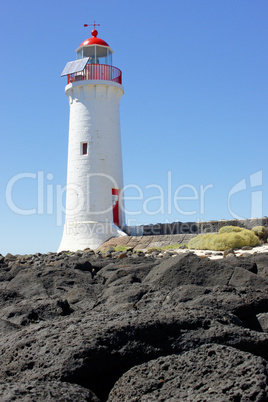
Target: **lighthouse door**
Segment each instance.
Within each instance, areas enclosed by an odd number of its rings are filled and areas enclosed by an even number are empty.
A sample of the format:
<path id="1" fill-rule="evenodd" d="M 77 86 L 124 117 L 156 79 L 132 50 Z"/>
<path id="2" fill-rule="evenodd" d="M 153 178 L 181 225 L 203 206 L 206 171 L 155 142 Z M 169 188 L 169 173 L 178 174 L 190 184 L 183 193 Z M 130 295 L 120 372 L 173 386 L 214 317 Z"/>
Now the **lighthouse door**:
<path id="1" fill-rule="evenodd" d="M 119 189 L 112 188 L 112 193 L 113 211 L 113 221 L 116 226 L 119 226 Z"/>

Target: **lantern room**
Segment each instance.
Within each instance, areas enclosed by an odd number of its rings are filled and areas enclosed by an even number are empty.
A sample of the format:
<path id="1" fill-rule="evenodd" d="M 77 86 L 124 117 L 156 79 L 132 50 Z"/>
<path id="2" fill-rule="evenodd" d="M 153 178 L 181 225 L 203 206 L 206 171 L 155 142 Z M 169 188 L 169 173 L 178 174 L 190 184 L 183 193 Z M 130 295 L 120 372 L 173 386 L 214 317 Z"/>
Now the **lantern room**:
<path id="1" fill-rule="evenodd" d="M 81 59 L 87 57 L 89 58 L 89 64 L 101 64 L 112 65 L 112 55 L 113 51 L 105 41 L 97 37 L 98 31 L 94 29 L 91 33 L 92 37 L 84 41 L 79 47 L 76 51 L 77 53 L 77 59 Z"/>
<path id="2" fill-rule="evenodd" d="M 92 37 L 82 42 L 78 49 L 76 49 L 77 56 L 77 60 L 73 61 L 67 63 L 61 75 L 62 76 L 67 76 L 67 83 L 70 84 L 77 81 L 92 80 L 102 80 L 115 82 L 121 85 L 122 83 L 122 71 L 112 65 L 112 55 L 113 51 L 105 41 L 97 37 L 98 31 L 94 29 L 91 31 Z"/>

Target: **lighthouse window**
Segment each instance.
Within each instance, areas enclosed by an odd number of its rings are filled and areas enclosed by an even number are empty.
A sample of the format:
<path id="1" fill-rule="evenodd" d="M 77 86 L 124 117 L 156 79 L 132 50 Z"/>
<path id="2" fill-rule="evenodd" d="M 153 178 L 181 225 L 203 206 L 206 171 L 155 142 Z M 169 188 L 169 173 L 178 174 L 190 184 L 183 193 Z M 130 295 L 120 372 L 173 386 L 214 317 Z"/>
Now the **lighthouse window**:
<path id="1" fill-rule="evenodd" d="M 87 155 L 87 146 L 88 144 L 87 143 L 83 143 L 82 146 L 82 155 Z"/>

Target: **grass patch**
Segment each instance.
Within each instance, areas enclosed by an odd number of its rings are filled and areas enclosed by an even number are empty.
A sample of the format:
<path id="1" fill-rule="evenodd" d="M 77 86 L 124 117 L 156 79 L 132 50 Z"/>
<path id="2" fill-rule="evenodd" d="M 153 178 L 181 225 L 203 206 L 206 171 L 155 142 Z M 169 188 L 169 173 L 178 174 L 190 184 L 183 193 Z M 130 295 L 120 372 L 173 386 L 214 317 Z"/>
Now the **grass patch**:
<path id="1" fill-rule="evenodd" d="M 119 246 L 111 247 L 110 251 L 109 249 L 101 250 L 99 250 L 100 252 L 104 254 L 108 252 L 108 251 L 115 252 L 126 252 L 132 249 L 133 248 L 122 245 L 117 245 Z"/>
<path id="2" fill-rule="evenodd" d="M 220 229 L 219 234 L 215 234 L 211 233 L 197 236 L 193 238 L 189 241 L 188 248 L 193 249 L 206 250 L 223 251 L 229 249 L 241 248 L 244 246 L 249 246 L 253 247 L 259 245 L 259 239 L 254 232 L 250 230 L 237 227 L 227 226 Z"/>
<path id="3" fill-rule="evenodd" d="M 156 251 L 164 251 L 176 249 L 184 249 L 189 247 L 185 244 L 171 244 L 169 245 L 168 245 L 160 247 L 155 247 L 147 249 L 147 252 L 150 253 Z"/>
<path id="4" fill-rule="evenodd" d="M 119 245 L 115 247 L 114 246 L 114 251 L 117 252 L 127 252 L 129 248 L 127 246 Z"/>
<path id="5" fill-rule="evenodd" d="M 182 248 L 180 249 L 185 249 L 189 247 L 185 244 L 169 244 L 171 245 L 163 246 L 162 249 L 165 250 L 178 249 Z"/>

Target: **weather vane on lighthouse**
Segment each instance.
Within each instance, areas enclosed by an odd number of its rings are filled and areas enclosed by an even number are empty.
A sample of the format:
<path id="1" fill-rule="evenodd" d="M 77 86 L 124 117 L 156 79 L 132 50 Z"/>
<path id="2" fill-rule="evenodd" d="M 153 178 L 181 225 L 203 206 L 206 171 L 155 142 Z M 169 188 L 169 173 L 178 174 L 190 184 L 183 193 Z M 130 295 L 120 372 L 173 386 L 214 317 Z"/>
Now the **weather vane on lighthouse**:
<path id="1" fill-rule="evenodd" d="M 61 75 L 67 77 L 67 84 L 65 92 L 69 100 L 70 110 L 68 159 L 66 201 L 66 217 L 63 235 L 59 251 L 67 250 L 74 251 L 89 248 L 94 249 L 110 238 L 127 235 L 120 229 L 125 226 L 123 201 L 121 195 L 123 187 L 123 175 L 119 107 L 121 98 L 124 92 L 122 84 L 122 71 L 112 65 L 112 50 L 107 42 L 97 37 L 98 33 L 95 28 L 101 24 L 93 24 L 84 24 L 84 26 L 93 26 L 92 37 L 85 40 L 77 50 L 77 60 L 67 63 Z"/>
<path id="2" fill-rule="evenodd" d="M 93 26 L 94 26 L 94 31 L 96 26 L 100 26 L 100 24 L 96 24 L 95 20 L 93 24 L 84 24 L 84 27 Z"/>

